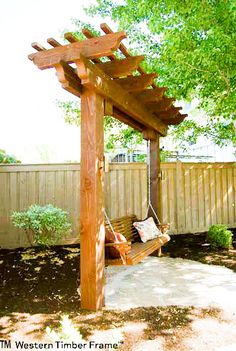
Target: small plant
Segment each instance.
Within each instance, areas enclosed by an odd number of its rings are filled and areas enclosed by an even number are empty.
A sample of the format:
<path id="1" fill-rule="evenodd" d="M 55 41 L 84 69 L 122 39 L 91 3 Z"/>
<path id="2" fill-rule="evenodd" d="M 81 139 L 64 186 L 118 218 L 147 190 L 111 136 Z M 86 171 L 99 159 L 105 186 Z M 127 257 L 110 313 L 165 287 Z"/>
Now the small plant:
<path id="1" fill-rule="evenodd" d="M 26 211 L 20 212 L 13 212 L 11 218 L 14 225 L 19 228 L 23 229 L 26 233 L 29 241 L 31 245 L 34 243 L 39 245 L 45 247 L 56 244 L 64 235 L 68 234 L 71 230 L 71 225 L 68 219 L 68 213 L 59 208 L 53 206 L 49 204 L 45 206 L 31 205 Z"/>
<path id="2" fill-rule="evenodd" d="M 226 225 L 216 224 L 218 225 L 212 225 L 209 229 L 207 236 L 208 241 L 210 242 L 213 247 L 218 248 L 230 248 L 232 245 L 232 241 L 233 233 L 229 230 L 228 230 Z"/>
<path id="3" fill-rule="evenodd" d="M 81 333 L 75 326 L 67 315 L 62 315 L 59 328 L 55 329 L 48 327 L 46 329 L 46 333 L 51 340 L 55 343 L 57 349 L 65 348 L 66 343 L 72 343 L 72 347 L 77 349 L 76 345 L 81 344 L 83 349 L 97 349 L 97 347 L 93 348 L 94 341 L 86 341 Z M 122 345 L 124 337 L 123 332 L 118 329 L 111 329 L 107 336 L 108 340 L 106 342 L 113 344 Z M 103 343 L 98 344 L 99 343 L 95 344 L 101 346 L 98 348 L 109 349 L 101 344 Z M 116 348 L 118 351 L 121 347 Z"/>
<path id="4" fill-rule="evenodd" d="M 60 327 L 58 331 L 56 331 L 53 329 L 49 327 L 46 328 L 46 332 L 48 336 L 49 336 L 51 340 L 59 342 L 60 341 L 75 341 L 76 339 L 76 343 L 81 343 L 85 344 L 86 342 L 83 338 L 79 330 L 76 329 L 72 322 L 67 315 L 62 315 L 61 318 L 60 323 Z"/>

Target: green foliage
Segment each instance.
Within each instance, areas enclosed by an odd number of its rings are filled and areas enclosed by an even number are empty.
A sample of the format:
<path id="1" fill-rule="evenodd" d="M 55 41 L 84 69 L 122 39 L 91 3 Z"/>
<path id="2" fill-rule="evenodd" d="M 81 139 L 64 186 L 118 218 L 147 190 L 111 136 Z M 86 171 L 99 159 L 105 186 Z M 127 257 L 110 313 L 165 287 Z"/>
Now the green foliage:
<path id="1" fill-rule="evenodd" d="M 63 115 L 65 122 L 69 124 L 73 124 L 79 126 L 80 124 L 80 119 L 81 115 L 80 104 L 76 101 L 56 101 L 57 106 L 62 110 Z"/>
<path id="2" fill-rule="evenodd" d="M 142 163 L 147 162 L 147 155 L 145 154 L 138 154 L 136 157 L 136 162 L 144 162 Z"/>
<path id="3" fill-rule="evenodd" d="M 168 162 L 168 161 L 172 154 L 170 151 L 166 150 L 160 150 L 160 158 L 161 162 Z"/>
<path id="4" fill-rule="evenodd" d="M 32 234 L 33 236 L 33 242 L 41 246 L 45 247 L 56 244 L 63 236 L 69 233 L 71 229 L 71 225 L 68 219 L 68 214 L 61 209 L 49 204 L 45 206 L 31 205 L 26 211 L 20 212 L 13 212 L 11 218 L 14 225 L 19 228 L 24 229 L 32 246 Z"/>
<path id="5" fill-rule="evenodd" d="M 231 231 L 227 229 L 227 226 L 219 224 L 215 225 L 212 225 L 209 229 L 208 233 L 207 234 L 207 239 L 211 244 L 213 247 L 218 248 L 230 248 L 232 245 L 232 239 L 233 235 Z"/>
<path id="6" fill-rule="evenodd" d="M 128 151 L 132 151 L 136 149 L 137 145 L 141 144 L 143 141 L 142 134 L 139 132 L 110 116 L 106 116 L 104 121 L 105 133 L 105 139 L 106 151 L 111 151 L 115 149 L 115 147 L 119 147 L 127 149 Z"/>
<path id="7" fill-rule="evenodd" d="M 9 164 L 15 163 L 19 163 L 21 162 L 14 157 L 14 156 L 8 154 L 7 155 L 5 150 L 1 150 L 0 148 L 0 163 Z"/>
<path id="8" fill-rule="evenodd" d="M 221 147 L 230 144 L 236 145 L 236 134 L 235 129 L 230 121 L 227 121 L 223 118 L 218 118 L 213 121 L 210 117 L 205 121 L 200 121 L 198 118 L 194 119 L 187 119 L 175 127 L 171 130 L 171 134 L 176 142 L 184 149 L 188 149 L 188 146 L 197 143 L 198 137 L 203 136 L 212 140 L 215 144 Z"/>
<path id="9" fill-rule="evenodd" d="M 110 116 L 105 116 L 104 120 L 105 140 L 105 152 L 111 152 L 116 147 L 120 147 L 125 148 L 131 151 L 135 149 L 137 146 L 143 142 L 142 134 L 128 126 L 116 119 Z M 62 111 L 64 118 L 67 123 L 79 126 L 80 125 L 81 117 L 80 103 L 76 101 L 57 101 L 57 105 Z"/>
<path id="10" fill-rule="evenodd" d="M 103 0 L 97 0 L 97 4 L 90 7 L 86 12 L 92 16 L 99 15 L 110 18 L 118 24 L 120 29 L 126 29 L 129 39 L 134 51 L 147 54 L 144 66 L 148 71 L 155 71 L 159 73 L 159 84 L 169 88 L 168 93 L 180 100 L 190 101 L 195 97 L 200 103 L 200 107 L 208 114 L 205 123 L 201 125 L 186 122 L 176 127 L 178 136 L 191 142 L 195 142 L 199 135 L 205 135 L 219 145 L 230 141 L 236 146 L 236 135 L 234 125 L 236 114 L 235 108 L 236 102 L 236 26 L 236 7 L 235 0 L 202 1 L 162 0 L 158 1 L 130 0 L 119 1 Z"/>

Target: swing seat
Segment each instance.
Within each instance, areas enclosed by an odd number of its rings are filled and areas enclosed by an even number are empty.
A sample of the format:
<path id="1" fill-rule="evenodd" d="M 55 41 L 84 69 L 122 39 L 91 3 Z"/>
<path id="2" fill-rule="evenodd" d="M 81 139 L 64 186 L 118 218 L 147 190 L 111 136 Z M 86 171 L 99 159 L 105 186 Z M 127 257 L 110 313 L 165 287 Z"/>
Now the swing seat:
<path id="1" fill-rule="evenodd" d="M 105 244 L 105 248 L 112 246 L 116 248 L 121 254 L 121 258 L 117 258 L 113 259 L 108 256 L 105 261 L 105 265 L 134 265 L 143 260 L 147 256 L 151 254 L 155 251 L 159 249 L 166 243 L 170 240 L 169 235 L 165 233 L 169 228 L 169 224 L 161 224 L 156 226 L 161 230 L 162 234 L 156 238 L 145 243 L 140 241 L 140 237 L 137 230 L 132 224 L 137 221 L 137 217 L 135 215 L 131 215 L 115 219 L 110 221 L 115 231 L 120 233 L 126 237 L 128 243 L 111 243 Z M 110 230 L 109 224 L 105 223 L 106 230 Z"/>

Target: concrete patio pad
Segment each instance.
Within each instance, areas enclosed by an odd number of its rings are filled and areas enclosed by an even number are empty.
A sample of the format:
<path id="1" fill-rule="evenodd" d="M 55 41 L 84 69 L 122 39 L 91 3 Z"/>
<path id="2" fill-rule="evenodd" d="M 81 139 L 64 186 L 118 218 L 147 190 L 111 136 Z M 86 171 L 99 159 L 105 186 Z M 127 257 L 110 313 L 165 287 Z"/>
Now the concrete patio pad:
<path id="1" fill-rule="evenodd" d="M 185 306 L 208 307 L 218 307 L 226 311 L 236 313 L 236 273 L 229 269 L 224 267 L 204 264 L 194 261 L 177 258 L 161 257 L 163 258 L 152 257 L 148 257 L 141 263 L 134 266 L 112 266 L 107 268 L 106 303 L 107 308 L 118 309 L 128 309 L 133 307 L 150 306 L 163 306 L 174 305 Z"/>

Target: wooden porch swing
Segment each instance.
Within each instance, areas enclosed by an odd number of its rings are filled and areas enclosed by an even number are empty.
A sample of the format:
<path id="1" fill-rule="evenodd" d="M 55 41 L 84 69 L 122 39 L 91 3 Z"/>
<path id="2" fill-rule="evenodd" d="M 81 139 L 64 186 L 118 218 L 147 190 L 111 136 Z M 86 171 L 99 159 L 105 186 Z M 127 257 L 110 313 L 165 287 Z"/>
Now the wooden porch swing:
<path id="1" fill-rule="evenodd" d="M 140 262 L 147 256 L 158 250 L 158 256 L 162 255 L 161 254 L 161 247 L 170 240 L 169 236 L 166 232 L 169 228 L 168 224 L 163 224 L 157 225 L 158 229 L 163 233 L 156 238 L 148 241 L 146 243 L 140 242 L 139 234 L 133 225 L 134 222 L 139 221 L 135 215 L 125 216 L 111 220 L 111 223 L 114 230 L 124 235 L 127 240 L 127 243 L 109 243 L 105 244 L 105 247 L 115 247 L 120 253 L 121 258 L 111 258 L 107 257 L 105 261 L 106 265 L 134 265 Z M 108 231 L 109 229 L 109 224 L 106 222 L 105 226 Z M 129 250 L 126 250 L 128 246 Z"/>
<path id="2" fill-rule="evenodd" d="M 173 125 L 182 122 L 187 115 L 180 113 L 181 108 L 173 105 L 174 99 L 164 96 L 167 88 L 157 86 L 154 79 L 158 76 L 154 73 L 146 73 L 140 65 L 145 56 L 132 56 L 127 49 L 121 42 L 126 36 L 124 31 L 113 33 L 107 24 L 102 24 L 101 29 L 106 34 L 96 37 L 87 29 L 83 29 L 85 40 L 80 41 L 71 33 L 65 33 L 65 39 L 70 43 L 63 45 L 53 38 L 46 39 L 51 48 L 47 49 L 38 43 L 34 42 L 32 46 L 37 52 L 29 55 L 29 59 L 40 69 L 55 68 L 59 80 L 63 88 L 81 99 L 81 156 L 80 191 L 80 236 L 81 258 L 80 262 L 81 302 L 81 307 L 86 309 L 95 310 L 101 309 L 104 305 L 105 240 L 104 201 L 103 181 L 104 175 L 104 150 L 103 119 L 104 115 L 109 115 L 114 117 L 143 133 L 143 138 L 150 141 L 150 200 L 153 208 L 159 216 L 161 212 L 159 138 L 167 134 L 168 125 Z M 157 248 L 148 242 L 137 248 L 136 242 L 131 246 L 132 258 L 127 257 L 126 264 L 134 264 Z M 113 226 L 120 229 L 124 228 L 130 240 L 134 241 L 136 234 L 129 224 L 135 217 L 127 217 L 113 222 Z M 115 52 L 119 50 L 119 58 Z M 153 211 L 149 207 L 149 214 Z"/>
<path id="3" fill-rule="evenodd" d="M 140 239 L 139 233 L 132 223 L 139 221 L 136 215 L 131 215 L 125 216 L 111 220 L 108 218 L 106 211 L 104 212 L 105 216 L 105 231 L 111 231 L 115 234 L 116 231 L 121 234 L 126 238 L 127 242 L 117 243 L 105 243 L 105 249 L 107 249 L 108 253 L 105 261 L 106 265 L 134 265 L 140 262 L 147 256 L 158 250 L 158 256 L 161 256 L 161 247 L 169 241 L 170 237 L 167 233 L 168 229 L 170 228 L 170 224 L 161 224 L 156 212 L 152 205 L 151 198 L 151 182 L 150 147 L 150 140 L 147 143 L 148 147 L 147 158 L 148 192 L 148 204 L 146 214 L 146 218 L 152 213 L 155 219 L 157 228 L 160 230 L 161 234 L 156 238 L 148 241 L 144 244 Z M 115 248 L 120 255 L 120 258 L 113 258 L 109 257 L 109 248 Z"/>

